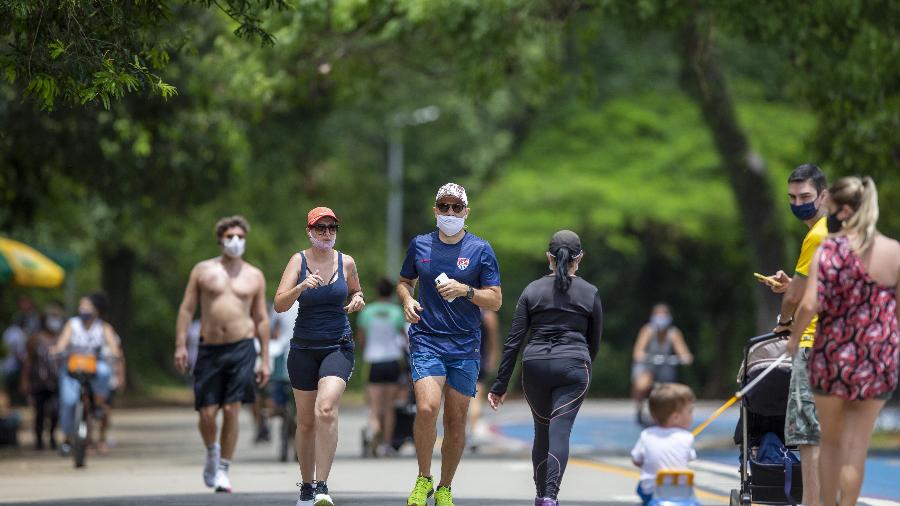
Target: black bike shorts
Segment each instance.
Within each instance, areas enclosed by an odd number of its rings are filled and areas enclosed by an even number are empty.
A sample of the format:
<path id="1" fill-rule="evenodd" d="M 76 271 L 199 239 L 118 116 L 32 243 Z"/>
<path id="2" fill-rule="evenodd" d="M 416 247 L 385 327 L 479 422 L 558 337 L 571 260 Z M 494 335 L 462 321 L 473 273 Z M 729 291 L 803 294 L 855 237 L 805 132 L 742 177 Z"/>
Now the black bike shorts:
<path id="1" fill-rule="evenodd" d="M 235 402 L 252 403 L 255 399 L 255 379 L 254 366 L 257 354 L 254 345 L 254 337 L 232 343 L 219 345 L 199 344 L 197 358 L 193 373 L 194 377 L 195 409 L 213 405 L 222 405 Z"/>
<path id="2" fill-rule="evenodd" d="M 333 375 L 349 382 L 354 366 L 354 352 L 352 344 L 344 344 L 338 347 L 325 349 L 305 348 L 298 348 L 292 347 L 288 356 L 287 366 L 292 388 L 304 391 L 317 391 L 319 379 Z"/>
<path id="3" fill-rule="evenodd" d="M 392 361 L 376 362 L 370 363 L 369 382 L 371 384 L 393 384 L 399 382 L 401 374 L 401 369 L 400 362 L 396 360 Z"/>

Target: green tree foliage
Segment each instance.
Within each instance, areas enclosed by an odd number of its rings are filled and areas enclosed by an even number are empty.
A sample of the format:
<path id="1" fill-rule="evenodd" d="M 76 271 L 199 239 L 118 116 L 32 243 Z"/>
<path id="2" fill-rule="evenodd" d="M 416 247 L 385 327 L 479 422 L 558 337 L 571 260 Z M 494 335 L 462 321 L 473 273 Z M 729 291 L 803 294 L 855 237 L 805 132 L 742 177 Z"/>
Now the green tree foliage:
<path id="1" fill-rule="evenodd" d="M 687 379 L 708 393 L 729 391 L 739 342 L 754 331 L 751 264 L 732 188 L 720 167 L 709 128 L 681 85 L 676 35 L 690 11 L 676 2 L 616 2 L 357 0 L 274 2 L 255 1 L 109 2 L 0 2 L 0 29 L 12 45 L 0 51 L 5 78 L 0 93 L 0 229 L 25 240 L 76 253 L 84 260 L 75 275 L 80 292 L 115 286 L 123 294 L 113 302 L 135 301 L 125 346 L 141 380 L 170 381 L 175 313 L 191 266 L 219 253 L 211 227 L 220 216 L 242 213 L 252 221 L 246 258 L 266 273 L 270 297 L 290 254 L 307 245 L 303 218 L 310 207 L 328 204 L 343 218 L 338 247 L 356 257 L 367 292 L 384 270 L 387 142 L 394 116 L 431 104 L 441 108 L 440 121 L 403 129 L 406 157 L 404 238 L 432 229 L 431 200 L 438 185 L 450 179 L 466 184 L 472 200 L 471 230 L 493 242 L 502 264 L 506 300 L 501 321 L 507 323 L 519 290 L 545 270 L 542 252 L 550 233 L 561 227 L 581 232 L 588 255 L 580 273 L 600 286 L 606 305 L 606 332 L 594 389 L 607 395 L 625 395 L 631 342 L 653 301 L 668 299 L 699 360 Z M 728 79 L 737 117 L 753 147 L 767 162 L 771 186 L 780 194 L 789 169 L 812 158 L 834 173 L 820 142 L 825 104 L 809 97 L 813 87 L 830 94 L 828 64 L 817 64 L 799 72 L 793 55 L 807 52 L 779 31 L 752 28 L 777 15 L 775 2 L 762 2 L 758 20 L 750 4 L 730 2 L 699 5 L 713 18 L 716 54 Z M 867 90 L 841 120 L 851 130 L 869 120 L 885 126 L 896 112 L 891 84 L 889 28 L 862 9 L 848 19 L 874 33 L 884 57 L 858 43 L 851 57 L 831 48 L 832 64 L 869 62 L 878 84 L 857 70 L 854 81 L 840 80 L 842 92 L 852 96 L 854 82 Z M 104 63 L 64 25 L 70 15 L 92 30 L 89 38 L 110 42 L 114 76 L 124 73 L 138 80 L 133 93 L 122 80 L 108 90 L 108 110 L 100 95 L 84 105 L 75 91 L 90 88 Z M 794 258 L 803 230 L 777 198 L 774 214 L 789 233 L 786 242 L 772 246 Z M 136 56 L 153 76 L 179 90 L 166 99 L 149 89 L 150 78 L 130 66 Z M 897 188 L 896 171 L 879 165 L 881 189 Z M 243 12 L 250 26 L 263 27 L 276 45 L 261 47 L 262 33 L 243 29 Z M 864 144 L 880 165 L 891 143 Z M 835 30 L 838 20 L 826 15 L 821 31 Z M 850 154 L 864 143 L 841 141 Z M 240 35 L 258 35 L 256 43 L 232 35 L 236 27 Z M 33 100 L 20 100 L 34 80 Z M 803 6 L 783 5 L 787 16 Z M 883 118 L 874 105 L 884 98 Z"/>
<path id="2" fill-rule="evenodd" d="M 216 7 L 231 17 L 237 26 L 233 31 L 238 36 L 256 40 L 265 45 L 273 45 L 274 38 L 261 27 L 260 12 L 267 9 L 286 7 L 284 0 L 188 0 L 177 2 L 174 10 L 170 1 L 161 0 L 122 1 L 116 0 L 1 0 L 0 5 L 0 39 L 5 42 L 0 52 L 0 71 L 5 80 L 17 87 L 24 97 L 33 99 L 44 109 L 53 109 L 59 101 L 82 104 L 99 102 L 108 109 L 112 101 L 121 100 L 125 95 L 143 90 L 166 99 L 177 94 L 176 87 L 163 80 L 160 74 L 167 67 L 172 52 L 178 50 L 191 35 L 191 26 L 175 23 L 184 6 Z"/>
<path id="3" fill-rule="evenodd" d="M 708 394 L 727 392 L 739 354 L 739 342 L 755 332 L 752 292 L 755 285 L 740 219 L 727 177 L 718 168 L 717 153 L 698 113 L 687 97 L 679 93 L 651 91 L 624 95 L 596 105 L 574 100 L 540 116 L 526 145 L 505 166 L 499 179 L 484 193 L 474 198 L 470 229 L 490 240 L 503 259 L 504 289 L 509 301 L 533 279 L 548 272 L 544 255 L 550 235 L 560 228 L 570 228 L 581 234 L 586 255 L 578 274 L 597 284 L 604 299 L 605 315 L 602 355 L 595 368 L 594 390 L 609 396 L 627 392 L 631 346 L 653 303 L 664 300 L 673 305 L 676 322 L 684 330 L 689 344 L 700 359 L 687 378 Z M 803 139 L 815 126 L 809 113 L 756 98 L 743 101 L 740 117 L 781 183 L 803 152 Z M 787 217 L 784 207 L 778 215 Z"/>

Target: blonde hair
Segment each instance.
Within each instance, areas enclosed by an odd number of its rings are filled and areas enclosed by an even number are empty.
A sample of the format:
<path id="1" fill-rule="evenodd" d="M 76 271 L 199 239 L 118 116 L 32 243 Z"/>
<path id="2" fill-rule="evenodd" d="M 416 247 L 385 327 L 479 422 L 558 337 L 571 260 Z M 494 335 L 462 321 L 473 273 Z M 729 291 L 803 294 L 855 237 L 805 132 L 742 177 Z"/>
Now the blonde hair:
<path id="1" fill-rule="evenodd" d="M 869 176 L 863 177 L 851 176 L 842 178 L 835 182 L 829 190 L 829 199 L 838 206 L 838 211 L 845 205 L 849 206 L 854 213 L 850 218 L 844 221 L 839 235 L 852 235 L 856 238 L 850 246 L 857 252 L 861 252 L 867 249 L 873 243 L 876 233 L 876 226 L 879 216 L 879 211 L 876 184 Z"/>
<path id="2" fill-rule="evenodd" d="M 695 401 L 695 396 L 692 390 L 686 385 L 678 383 L 661 383 L 654 387 L 650 394 L 648 403 L 650 413 L 653 418 L 658 424 L 662 425 L 666 424 L 671 416 L 688 404 Z"/>

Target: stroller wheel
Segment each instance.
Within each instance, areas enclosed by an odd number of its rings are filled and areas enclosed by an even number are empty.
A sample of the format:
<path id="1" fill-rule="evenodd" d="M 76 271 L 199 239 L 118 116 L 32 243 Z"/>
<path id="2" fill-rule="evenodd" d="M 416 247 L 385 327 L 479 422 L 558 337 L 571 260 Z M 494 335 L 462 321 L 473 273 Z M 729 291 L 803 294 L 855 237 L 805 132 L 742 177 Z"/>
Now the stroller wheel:
<path id="1" fill-rule="evenodd" d="M 740 494 L 739 490 L 733 489 L 731 490 L 729 506 L 740 506 Z"/>
<path id="2" fill-rule="evenodd" d="M 751 496 L 749 493 L 745 493 L 741 495 L 741 506 L 751 506 Z"/>

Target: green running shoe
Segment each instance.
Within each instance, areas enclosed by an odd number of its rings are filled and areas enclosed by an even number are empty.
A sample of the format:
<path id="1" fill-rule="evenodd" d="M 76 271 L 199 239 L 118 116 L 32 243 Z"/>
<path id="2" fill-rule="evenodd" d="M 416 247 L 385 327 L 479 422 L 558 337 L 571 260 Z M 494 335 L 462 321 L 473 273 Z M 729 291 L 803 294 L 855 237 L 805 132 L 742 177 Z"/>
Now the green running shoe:
<path id="1" fill-rule="evenodd" d="M 450 487 L 442 486 L 438 486 L 438 487 L 434 495 L 435 499 L 435 506 L 454 506 Z"/>
<path id="2" fill-rule="evenodd" d="M 434 494 L 433 485 L 433 478 L 431 477 L 418 476 L 414 488 L 407 501 L 407 506 L 427 506 L 427 500 Z"/>

